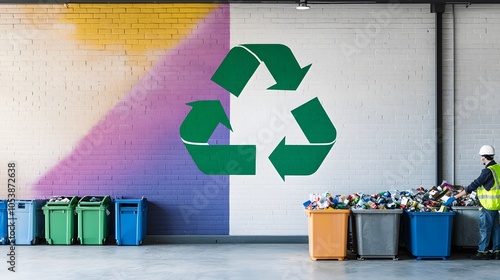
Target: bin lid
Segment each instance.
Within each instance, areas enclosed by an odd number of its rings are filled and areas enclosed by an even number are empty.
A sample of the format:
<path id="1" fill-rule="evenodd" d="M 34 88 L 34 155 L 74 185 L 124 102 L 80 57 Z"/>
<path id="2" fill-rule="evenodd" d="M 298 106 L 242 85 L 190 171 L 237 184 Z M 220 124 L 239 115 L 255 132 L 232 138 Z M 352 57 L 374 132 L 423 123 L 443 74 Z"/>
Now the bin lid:
<path id="1" fill-rule="evenodd" d="M 72 205 L 76 205 L 79 199 L 79 197 L 75 196 L 53 196 L 53 197 L 49 199 L 45 205 L 48 206 L 59 206 Z"/>
<path id="2" fill-rule="evenodd" d="M 25 200 L 21 199 L 19 200 L 15 200 L 14 204 L 15 203 L 17 205 L 34 205 L 36 207 L 40 206 L 45 204 L 47 200 L 41 199 L 29 200 Z"/>
<path id="3" fill-rule="evenodd" d="M 143 207 L 143 208 L 147 207 L 147 199 L 144 197 L 143 197 L 139 199 L 125 198 L 119 198 L 115 199 L 115 204 L 118 208 L 119 207 L 123 204 L 135 204 L 139 207 Z"/>
<path id="4" fill-rule="evenodd" d="M 133 202 L 147 202 L 147 198 L 143 196 L 140 198 L 127 198 L 123 197 L 119 198 L 115 198 L 114 202 L 126 202 L 124 203 Z"/>
<path id="5" fill-rule="evenodd" d="M 305 209 L 306 215 L 319 214 L 319 215 L 326 214 L 324 215 L 333 214 L 350 214 L 351 209 L 342 209 L 316 210 L 311 210 Z"/>
<path id="6" fill-rule="evenodd" d="M 445 215 L 454 216 L 455 214 L 456 213 L 452 211 L 444 212 L 413 212 L 406 210 L 404 212 L 409 215 L 412 216 L 427 216 L 436 215 L 440 215 L 447 216 Z"/>
<path id="7" fill-rule="evenodd" d="M 403 209 L 398 209 L 400 208 L 396 209 L 351 209 L 352 213 L 355 214 L 401 214 L 403 213 Z"/>
<path id="8" fill-rule="evenodd" d="M 451 209 L 454 210 L 477 210 L 481 207 L 479 206 L 452 206 Z"/>
<path id="9" fill-rule="evenodd" d="M 95 195 L 97 196 L 85 196 L 80 199 L 79 204 L 81 206 L 92 206 L 109 205 L 111 201 L 110 196 L 99 196 Z"/>

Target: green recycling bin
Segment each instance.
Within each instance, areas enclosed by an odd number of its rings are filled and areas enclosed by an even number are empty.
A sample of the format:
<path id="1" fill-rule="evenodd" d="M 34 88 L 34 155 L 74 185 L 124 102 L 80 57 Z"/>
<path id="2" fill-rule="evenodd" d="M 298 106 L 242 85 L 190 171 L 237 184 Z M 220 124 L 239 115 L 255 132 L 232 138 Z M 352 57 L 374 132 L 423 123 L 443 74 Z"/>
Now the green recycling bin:
<path id="1" fill-rule="evenodd" d="M 45 238 L 48 245 L 71 245 L 76 243 L 76 227 L 77 225 L 75 219 L 76 215 L 75 210 L 79 198 L 76 196 L 53 196 L 42 208 L 45 219 Z"/>
<path id="2" fill-rule="evenodd" d="M 110 217 L 111 198 L 108 196 L 83 196 L 80 200 L 76 208 L 78 219 L 78 240 L 81 245 L 104 245 L 108 236 Z"/>

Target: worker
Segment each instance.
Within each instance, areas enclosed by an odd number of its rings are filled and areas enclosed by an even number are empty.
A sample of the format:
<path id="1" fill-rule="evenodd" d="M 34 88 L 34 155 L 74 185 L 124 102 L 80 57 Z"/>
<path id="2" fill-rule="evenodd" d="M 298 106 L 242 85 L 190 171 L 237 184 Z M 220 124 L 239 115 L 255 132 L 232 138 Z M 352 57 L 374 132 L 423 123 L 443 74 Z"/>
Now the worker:
<path id="1" fill-rule="evenodd" d="M 500 172 L 500 165 L 496 163 L 494 159 L 495 151 L 494 147 L 487 145 L 483 145 L 480 149 L 479 153 L 482 163 L 485 167 L 481 172 L 478 178 L 459 193 L 449 198 L 443 205 L 446 206 L 451 206 L 458 198 L 477 190 L 477 194 L 481 205 L 479 217 L 480 239 L 478 246 L 478 250 L 477 254 L 473 255 L 471 259 L 480 260 L 495 259 L 500 261 L 500 226 L 499 222 L 500 198 L 500 184 L 499 180 Z M 491 239 L 492 244 L 491 251 L 488 248 Z"/>

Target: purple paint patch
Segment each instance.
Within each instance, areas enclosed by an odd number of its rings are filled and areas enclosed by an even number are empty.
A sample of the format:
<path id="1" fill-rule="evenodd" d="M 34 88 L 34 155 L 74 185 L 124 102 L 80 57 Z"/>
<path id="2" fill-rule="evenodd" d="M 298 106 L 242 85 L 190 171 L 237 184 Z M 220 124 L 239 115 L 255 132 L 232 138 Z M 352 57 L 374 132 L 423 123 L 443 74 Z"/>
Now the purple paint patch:
<path id="1" fill-rule="evenodd" d="M 229 180 L 227 176 L 208 176 L 199 171 L 180 139 L 179 130 L 181 124 L 191 108 L 186 103 L 198 100 L 220 100 L 229 115 L 229 93 L 210 80 L 212 75 L 229 51 L 229 4 L 222 5 L 206 18 L 181 45 L 174 49 L 146 75 L 130 94 L 103 118 L 78 145 L 75 150 L 45 175 L 41 179 L 34 188 L 37 196 L 45 198 L 54 195 L 109 195 L 113 197 L 147 198 L 149 202 L 148 219 L 148 234 L 229 234 Z M 229 144 L 229 129 L 216 129 L 210 140 L 222 144 Z"/>

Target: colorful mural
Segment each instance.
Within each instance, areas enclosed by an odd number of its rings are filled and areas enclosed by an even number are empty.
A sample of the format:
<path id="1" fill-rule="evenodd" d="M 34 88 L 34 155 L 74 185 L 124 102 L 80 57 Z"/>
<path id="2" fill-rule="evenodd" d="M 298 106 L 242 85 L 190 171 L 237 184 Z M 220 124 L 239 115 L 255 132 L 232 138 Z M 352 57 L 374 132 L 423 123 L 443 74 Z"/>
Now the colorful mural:
<path id="1" fill-rule="evenodd" d="M 63 20 L 76 23 L 75 33 L 70 37 L 98 50 L 124 50 L 124 60 L 131 53 L 135 55 L 143 54 L 142 59 L 147 58 L 147 53 L 153 50 L 164 50 L 164 55 L 157 61 L 151 61 L 152 65 L 126 95 L 118 101 L 80 141 L 73 150 L 43 176 L 33 189 L 40 198 L 55 195 L 110 195 L 114 197 L 135 197 L 146 196 L 150 204 L 149 209 L 148 234 L 228 234 L 229 206 L 228 178 L 223 176 L 207 176 L 197 169 L 179 137 L 179 126 L 191 107 L 185 105 L 193 100 L 218 99 L 227 112 L 229 105 L 229 95 L 209 79 L 229 49 L 229 10 L 227 5 L 171 5 L 122 5 L 117 9 L 104 5 L 93 5 L 91 9 L 81 4 L 63 16 Z M 210 140 L 229 144 L 228 130 L 217 129 Z M 96 20 L 80 24 L 81 20 L 89 17 Z M 102 92 L 102 98 L 106 98 L 106 92 Z"/>
<path id="2" fill-rule="evenodd" d="M 2 5 L 0 20 L 0 92 L 0 132 L 0 181 L 8 182 L 9 164 L 15 167 L 16 199 L 47 198 L 54 195 L 109 195 L 113 197 L 148 198 L 148 235 L 307 235 L 307 221 L 302 205 L 308 194 L 326 192 L 343 194 L 430 185 L 435 181 L 434 150 L 435 131 L 434 92 L 434 32 L 430 28 L 436 17 L 418 5 L 396 7 L 389 5 L 339 5 L 333 10 L 327 5 L 304 12 L 297 11 L 294 5 L 262 4 L 71 4 Z M 233 161 L 234 151 L 244 153 L 239 166 L 227 164 L 226 156 Z M 11 188 L 0 188 L 0 199 L 7 197 Z M 197 109 L 208 104 L 217 108 L 217 112 Z M 471 27 L 463 27 L 464 34 L 470 33 Z M 469 170 L 475 170 L 475 164 L 466 164 Z"/>

